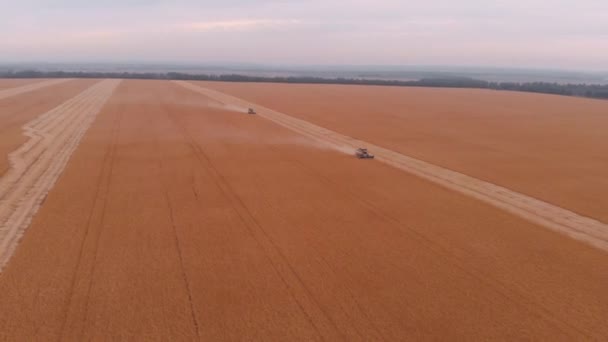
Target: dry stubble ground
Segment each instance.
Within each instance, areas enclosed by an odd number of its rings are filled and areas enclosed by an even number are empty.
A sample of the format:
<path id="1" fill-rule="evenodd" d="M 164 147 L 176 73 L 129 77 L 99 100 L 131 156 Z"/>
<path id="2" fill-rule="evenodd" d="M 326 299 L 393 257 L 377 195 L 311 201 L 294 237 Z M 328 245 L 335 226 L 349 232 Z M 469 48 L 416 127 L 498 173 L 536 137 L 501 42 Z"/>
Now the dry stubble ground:
<path id="1" fill-rule="evenodd" d="M 608 313 L 608 255 L 486 205 L 381 164 L 365 162 L 307 143 L 291 132 L 257 117 L 211 108 L 209 99 L 167 82 L 125 81 L 100 113 L 22 241 L 20 247 L 0 277 L 0 337 L 9 340 L 53 339 L 76 340 L 142 337 L 149 340 L 234 339 L 309 339 L 392 340 L 407 338 L 464 339 L 606 339 L 608 331 L 604 323 Z"/>

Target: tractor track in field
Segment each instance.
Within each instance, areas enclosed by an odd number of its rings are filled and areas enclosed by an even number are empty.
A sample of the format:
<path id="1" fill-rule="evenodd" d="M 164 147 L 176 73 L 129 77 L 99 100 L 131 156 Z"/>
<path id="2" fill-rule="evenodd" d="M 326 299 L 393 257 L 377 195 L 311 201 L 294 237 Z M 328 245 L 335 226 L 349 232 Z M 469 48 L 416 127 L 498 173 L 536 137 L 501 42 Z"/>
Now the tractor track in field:
<path id="1" fill-rule="evenodd" d="M 89 298 L 92 285 L 92 276 L 95 272 L 96 260 L 98 256 L 99 244 L 103 224 L 106 217 L 106 208 L 108 204 L 108 195 L 112 181 L 112 175 L 116 158 L 117 142 L 124 114 L 121 110 L 115 117 L 113 121 L 110 142 L 103 156 L 103 160 L 99 175 L 96 182 L 94 201 L 91 207 L 87 217 L 84 234 L 79 246 L 77 262 L 71 277 L 67 299 L 65 303 L 65 309 L 62 314 L 61 327 L 59 331 L 60 340 L 64 340 L 68 337 L 65 336 L 68 324 L 74 322 L 69 322 L 69 317 L 74 315 L 80 318 L 80 324 L 86 323 L 89 302 Z M 84 306 L 80 307 L 73 305 L 75 298 L 78 294 L 76 290 L 79 279 L 87 279 Z M 87 249 L 86 247 L 89 240 L 92 241 L 90 251 L 92 256 L 89 261 L 85 256 Z M 81 340 L 84 333 L 83 328 L 77 329 L 76 330 Z"/>
<path id="2" fill-rule="evenodd" d="M 608 252 L 608 224 L 599 221 L 543 201 L 473 177 L 428 163 L 364 141 L 350 137 L 253 103 L 217 91 L 202 87 L 183 81 L 173 81 L 178 85 L 228 105 L 234 105 L 245 108 L 255 107 L 258 115 L 275 123 L 312 139 L 323 143 L 341 151 L 354 151 L 358 147 L 367 147 L 375 154 L 377 160 L 442 186 L 482 201 L 493 206 L 532 222 Z"/>
<path id="3" fill-rule="evenodd" d="M 326 311 L 290 263 L 280 248 L 249 210 L 245 204 L 222 174 L 217 169 L 205 151 L 183 125 L 176 119 L 169 115 L 168 117 L 182 135 L 194 154 L 198 162 L 212 177 L 214 182 L 224 195 L 231 202 L 234 212 L 261 249 L 290 294 L 319 336 L 325 340 L 346 340 L 345 336 L 339 330 L 336 323 Z"/>
<path id="4" fill-rule="evenodd" d="M 23 126 L 24 134 L 30 139 L 8 156 L 10 167 L 0 180 L 0 271 L 6 265 L 21 237 L 49 192 L 59 177 L 77 146 L 100 110 L 120 82 L 116 80 L 106 80 L 97 83 L 66 102 L 34 119 Z"/>
<path id="5" fill-rule="evenodd" d="M 2 90 L 0 90 L 0 100 L 8 98 L 19 95 L 25 93 L 34 91 L 39 89 L 66 82 L 72 79 L 54 79 L 56 80 L 51 80 L 39 82 L 28 84 L 22 86 L 14 87 Z"/>
<path id="6" fill-rule="evenodd" d="M 168 211 L 169 211 L 170 224 L 174 243 L 179 262 L 180 274 L 183 280 L 186 289 L 191 317 L 197 339 L 201 340 L 201 330 L 197 316 L 197 312 L 194 304 L 192 286 L 191 281 L 186 271 L 184 260 L 184 252 L 178 231 L 178 225 L 175 219 L 175 209 L 169 194 L 169 187 L 171 186 L 164 181 L 163 177 L 159 177 Z M 160 145 L 159 137 L 162 135 L 159 133 L 155 135 L 154 143 L 157 145 L 157 152 L 159 153 L 158 166 L 161 174 L 165 166 L 163 162 L 164 158 L 163 151 Z M 170 116 L 171 114 L 169 108 L 161 104 L 161 108 L 168 120 L 171 120 Z M 158 133 L 159 132 L 158 127 L 154 126 Z"/>
<path id="7" fill-rule="evenodd" d="M 362 339 L 381 341 L 388 341 L 371 317 L 360 303 L 355 294 L 347 287 L 345 286 L 340 288 L 340 293 L 346 297 L 346 301 L 341 295 L 334 298 L 340 303 L 340 307 L 345 316 L 348 316 L 352 323 L 349 327 L 357 336 L 357 338 Z M 310 170 L 310 168 L 300 161 L 292 156 L 281 151 L 271 144 L 266 147 L 271 150 L 282 158 L 296 164 L 304 170 L 305 172 L 313 177 L 322 179 L 322 181 L 326 181 L 325 176 Z M 306 243 L 320 261 L 323 267 L 330 274 L 338 274 L 337 270 L 326 258 L 323 254 L 323 250 L 314 244 L 311 240 L 307 239 Z M 256 200 L 265 202 L 265 206 L 272 209 L 281 217 L 281 210 L 279 209 L 269 201 L 263 198 L 260 198 Z M 239 130 L 238 126 L 234 124 L 238 119 L 231 117 L 228 123 L 232 130 Z M 305 231 L 306 227 L 301 222 L 296 225 Z M 348 309 L 349 300 L 356 305 Z M 287 256 L 280 252 L 287 262 Z M 353 317 L 362 317 L 362 320 L 357 320 Z M 369 334 L 365 335 L 360 328 L 361 328 Z M 271 239 L 271 234 L 268 232 L 268 239 Z M 344 339 L 349 340 L 348 335 Z M 312 297 L 313 292 L 309 290 Z M 252 212 L 250 216 L 255 216 Z M 242 205 L 246 206 L 244 201 Z M 277 250 L 280 247 L 276 246 Z M 287 224 L 287 221 L 283 221 Z"/>

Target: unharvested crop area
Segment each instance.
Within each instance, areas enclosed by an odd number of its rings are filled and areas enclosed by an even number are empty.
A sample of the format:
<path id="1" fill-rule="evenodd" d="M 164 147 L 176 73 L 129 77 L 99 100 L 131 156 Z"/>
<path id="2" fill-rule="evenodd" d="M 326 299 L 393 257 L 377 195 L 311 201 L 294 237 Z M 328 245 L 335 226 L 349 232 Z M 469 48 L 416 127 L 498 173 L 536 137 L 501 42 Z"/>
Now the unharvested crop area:
<path id="1" fill-rule="evenodd" d="M 265 114 L 247 115 L 240 106 L 227 105 L 183 85 L 162 81 L 123 81 L 119 84 L 97 81 L 71 81 L 23 94 L 18 97 L 39 96 L 40 110 L 33 109 L 23 125 L 66 121 L 66 109 L 84 102 L 92 104 L 69 115 L 94 121 L 89 128 L 75 123 L 53 134 L 47 146 L 64 146 L 60 137 L 75 136 L 80 142 L 0 275 L 0 340 L 99 340 L 122 339 L 169 340 L 393 340 L 418 339 L 605 340 L 608 336 L 608 253 L 466 195 L 376 160 L 360 160 L 265 118 Z M 551 136 L 555 117 L 531 110 L 522 115 L 520 107 L 547 101 L 543 95 L 528 104 L 527 95 L 477 92 L 422 98 L 417 90 L 367 87 L 267 86 L 205 84 L 341 133 L 416 157 L 559 205 L 606 222 L 599 207 L 581 205 L 581 197 L 602 195 L 601 158 L 595 155 L 602 145 L 587 120 L 608 127 L 594 111 L 602 103 L 580 99 L 579 115 L 570 120 L 590 129 L 588 134 L 563 133 L 573 146 L 596 148 L 571 155 L 560 149 L 550 154 L 540 138 Z M 478 128 L 486 116 L 468 117 L 459 109 L 429 110 L 454 100 L 470 96 L 470 107 L 490 108 L 495 100 L 498 121 L 545 122 L 531 128 L 538 133 L 537 158 L 518 167 L 508 163 L 520 163 L 524 136 L 509 145 L 501 134 Z M 539 194 L 527 175 L 538 171 L 546 157 L 565 168 L 536 181 L 556 186 Z M 484 178 L 490 140 L 494 147 L 496 178 Z M 384 106 L 403 107 L 408 95 L 417 102 L 391 119 Z M 72 96 L 56 103 L 56 94 L 78 84 Z M 564 201 L 569 186 L 578 200 Z M 571 186 L 556 180 L 573 174 Z M 515 117 L 507 121 L 509 102 Z M 277 99 L 263 93 L 272 87 Z M 0 100 L 0 108 L 17 97 Z M 594 189 L 590 194 L 578 194 L 583 189 Z M 391 132 L 402 137 L 394 143 Z M 579 168 L 567 166 L 575 160 Z"/>

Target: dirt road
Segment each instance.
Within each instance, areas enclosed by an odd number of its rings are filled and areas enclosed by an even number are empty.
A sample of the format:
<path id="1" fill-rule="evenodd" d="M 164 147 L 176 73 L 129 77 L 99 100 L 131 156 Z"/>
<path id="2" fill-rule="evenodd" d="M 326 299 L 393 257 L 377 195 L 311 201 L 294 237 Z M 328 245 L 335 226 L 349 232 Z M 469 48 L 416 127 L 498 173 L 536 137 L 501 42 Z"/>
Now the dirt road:
<path id="1" fill-rule="evenodd" d="M 608 315 L 608 254 L 463 195 L 378 162 L 364 162 L 320 145 L 273 123 L 254 116 L 219 109 L 213 100 L 169 82 L 124 81 L 115 91 L 73 155 L 0 277 L 0 340 L 98 340 L 139 338 L 149 340 L 402 340 L 406 339 L 499 340 L 604 340 L 608 335 L 605 319 Z"/>

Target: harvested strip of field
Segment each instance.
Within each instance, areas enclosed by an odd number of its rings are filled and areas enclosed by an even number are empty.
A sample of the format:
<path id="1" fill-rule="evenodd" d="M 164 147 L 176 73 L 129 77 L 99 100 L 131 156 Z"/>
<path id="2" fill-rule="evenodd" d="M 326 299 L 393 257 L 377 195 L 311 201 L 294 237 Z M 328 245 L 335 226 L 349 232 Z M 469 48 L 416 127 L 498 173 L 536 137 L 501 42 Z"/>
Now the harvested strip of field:
<path id="1" fill-rule="evenodd" d="M 9 155 L 10 168 L 0 180 L 0 272 L 9 259 L 23 233 L 29 225 L 33 216 L 58 178 L 76 147 L 99 111 L 115 89 L 119 82 L 114 80 L 107 80 L 98 83 L 85 91 L 54 109 L 40 116 L 23 127 L 26 136 L 30 138 L 25 144 Z"/>
<path id="2" fill-rule="evenodd" d="M 82 79 L 63 83 L 49 87 L 43 88 L 6 99 L 0 101 L 0 177 L 9 169 L 8 155 L 26 142 L 28 138 L 23 133 L 23 126 L 30 121 L 35 119 L 43 113 L 51 110 L 77 95 L 98 81 L 99 80 Z"/>
<path id="3" fill-rule="evenodd" d="M 4 90 L 0 90 L 0 100 L 32 91 L 46 87 L 59 84 L 70 80 L 68 79 L 56 79 L 54 80 L 49 80 L 35 83 L 31 84 L 27 84 L 19 87 L 6 89 Z"/>
<path id="4" fill-rule="evenodd" d="M 306 136 L 333 146 L 342 151 L 349 150 L 353 151 L 358 147 L 368 147 L 375 153 L 378 160 L 419 176 L 451 189 L 476 198 L 548 228 L 606 251 L 608 251 L 608 225 L 599 221 L 579 215 L 573 212 L 508 189 L 395 152 L 388 149 L 317 126 L 310 123 L 211 89 L 200 87 L 187 82 L 177 81 L 176 83 L 187 88 L 224 103 L 244 107 L 256 107 L 258 115 Z"/>
<path id="5" fill-rule="evenodd" d="M 0 77 L 0 89 L 3 89 L 12 88 L 24 85 L 44 81 L 41 79 L 1 79 Z"/>

